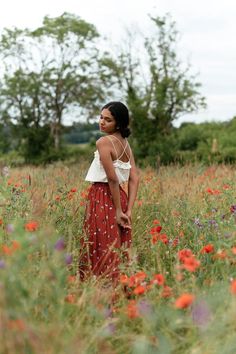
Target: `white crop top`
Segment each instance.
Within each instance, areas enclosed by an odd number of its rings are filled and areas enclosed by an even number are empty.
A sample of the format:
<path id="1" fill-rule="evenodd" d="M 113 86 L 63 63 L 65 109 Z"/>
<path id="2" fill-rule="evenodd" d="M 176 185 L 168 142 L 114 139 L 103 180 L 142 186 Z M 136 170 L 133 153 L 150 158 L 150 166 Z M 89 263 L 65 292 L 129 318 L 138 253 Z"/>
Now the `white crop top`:
<path id="1" fill-rule="evenodd" d="M 94 158 L 90 166 L 86 176 L 84 180 L 91 182 L 108 182 L 107 176 L 100 159 L 100 155 L 97 149 L 94 153 Z M 126 145 L 121 155 L 115 160 L 113 160 L 113 164 L 119 183 L 120 184 L 125 182 L 128 181 L 131 167 L 130 160 L 126 162 L 121 161 L 120 159 L 123 155 L 125 152 L 126 154 L 125 150 L 128 145 L 128 141 L 126 141 Z M 116 149 L 113 142 L 111 141 L 113 140 L 109 138 L 109 139 L 112 143 L 117 155 L 118 156 Z"/>

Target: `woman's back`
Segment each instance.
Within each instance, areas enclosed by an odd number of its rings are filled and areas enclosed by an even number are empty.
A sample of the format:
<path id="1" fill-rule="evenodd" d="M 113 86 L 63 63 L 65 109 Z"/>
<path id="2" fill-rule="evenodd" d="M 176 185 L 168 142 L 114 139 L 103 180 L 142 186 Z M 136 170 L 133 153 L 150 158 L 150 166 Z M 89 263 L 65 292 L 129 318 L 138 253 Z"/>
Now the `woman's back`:
<path id="1" fill-rule="evenodd" d="M 111 153 L 113 161 L 117 161 L 123 162 L 125 163 L 130 162 L 131 153 L 131 149 L 129 145 L 128 140 L 125 138 L 119 138 L 114 135 L 105 136 L 110 140 L 113 147 L 112 153 Z"/>

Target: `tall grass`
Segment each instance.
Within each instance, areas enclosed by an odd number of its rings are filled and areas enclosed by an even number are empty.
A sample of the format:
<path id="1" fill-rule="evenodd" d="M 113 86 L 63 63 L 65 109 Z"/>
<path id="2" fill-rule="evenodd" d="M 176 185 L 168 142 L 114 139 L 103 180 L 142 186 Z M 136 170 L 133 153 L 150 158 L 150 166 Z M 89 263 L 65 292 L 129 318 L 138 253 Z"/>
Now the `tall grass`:
<path id="1" fill-rule="evenodd" d="M 84 210 L 88 185 L 84 180 L 87 164 L 67 166 L 59 163 L 46 168 L 26 167 L 4 171 L 0 182 L 0 353 L 8 354 L 29 353 L 115 353 L 119 354 L 128 353 L 195 353 L 236 353 L 235 327 L 236 293 L 236 204 L 235 167 L 226 165 L 206 167 L 198 165 L 161 167 L 158 172 L 151 169 L 140 171 L 141 182 L 133 214 L 133 241 L 129 264 L 122 264 L 120 282 L 117 288 L 107 287 L 103 280 L 92 278 L 85 282 L 81 282 L 78 275 L 78 267 Z"/>

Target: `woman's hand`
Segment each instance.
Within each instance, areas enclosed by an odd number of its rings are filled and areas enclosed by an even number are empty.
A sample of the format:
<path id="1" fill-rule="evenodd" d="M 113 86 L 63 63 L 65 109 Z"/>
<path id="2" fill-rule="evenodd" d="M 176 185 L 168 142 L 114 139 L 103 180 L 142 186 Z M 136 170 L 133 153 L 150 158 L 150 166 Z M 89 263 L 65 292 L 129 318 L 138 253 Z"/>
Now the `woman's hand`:
<path id="1" fill-rule="evenodd" d="M 116 213 L 116 220 L 118 225 L 126 229 L 131 229 L 131 223 L 130 219 L 127 215 L 127 214 L 122 212 L 122 211 L 117 210 Z"/>
<path id="2" fill-rule="evenodd" d="M 131 210 L 127 210 L 125 214 L 128 216 L 130 224 L 132 223 L 132 214 Z"/>

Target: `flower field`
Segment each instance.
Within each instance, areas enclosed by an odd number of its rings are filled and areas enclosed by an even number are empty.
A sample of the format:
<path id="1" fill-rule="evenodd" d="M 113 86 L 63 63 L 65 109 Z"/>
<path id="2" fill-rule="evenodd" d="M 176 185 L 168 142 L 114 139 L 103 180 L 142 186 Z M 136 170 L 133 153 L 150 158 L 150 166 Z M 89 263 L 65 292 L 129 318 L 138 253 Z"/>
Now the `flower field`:
<path id="1" fill-rule="evenodd" d="M 236 167 L 226 165 L 206 167 L 198 165 L 181 167 L 175 166 L 161 167 L 158 172 L 148 169 L 140 171 L 140 187 L 133 212 L 132 245 L 129 264 L 122 264 L 119 285 L 115 290 L 100 279 L 91 278 L 85 282 L 79 281 L 78 266 L 80 251 L 80 240 L 83 235 L 83 217 L 89 184 L 84 181 L 87 166 L 67 166 L 59 163 L 48 167 L 3 168 L 0 179 L 0 353 L 9 354 L 61 354 L 67 353 L 144 354 L 160 353 L 189 354 L 236 353 L 236 345 Z"/>

